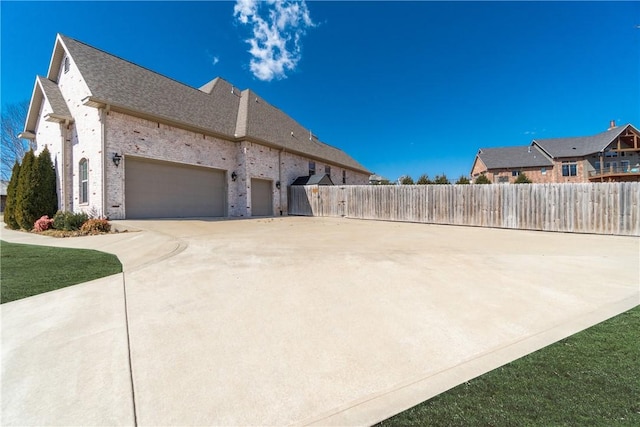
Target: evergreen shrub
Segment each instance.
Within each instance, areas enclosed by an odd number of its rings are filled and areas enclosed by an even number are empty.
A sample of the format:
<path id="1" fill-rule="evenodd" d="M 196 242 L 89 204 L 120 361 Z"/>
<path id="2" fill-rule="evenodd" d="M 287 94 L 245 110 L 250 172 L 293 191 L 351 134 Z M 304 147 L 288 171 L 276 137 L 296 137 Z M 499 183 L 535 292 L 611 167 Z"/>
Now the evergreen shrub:
<path id="1" fill-rule="evenodd" d="M 78 213 L 70 212 L 66 212 L 58 211 L 55 215 L 53 219 L 53 228 L 59 230 L 72 231 L 76 231 L 80 229 L 85 222 L 89 220 L 89 216 L 83 212 Z"/>

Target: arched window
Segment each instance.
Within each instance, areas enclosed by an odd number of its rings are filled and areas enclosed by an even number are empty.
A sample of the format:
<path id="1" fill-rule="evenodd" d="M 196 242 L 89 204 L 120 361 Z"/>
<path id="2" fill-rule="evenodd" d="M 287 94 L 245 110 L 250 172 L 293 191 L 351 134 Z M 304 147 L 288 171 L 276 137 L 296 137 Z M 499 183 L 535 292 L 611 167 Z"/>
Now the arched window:
<path id="1" fill-rule="evenodd" d="M 88 163 L 87 159 L 80 159 L 79 168 L 79 201 L 81 204 L 88 203 Z"/>

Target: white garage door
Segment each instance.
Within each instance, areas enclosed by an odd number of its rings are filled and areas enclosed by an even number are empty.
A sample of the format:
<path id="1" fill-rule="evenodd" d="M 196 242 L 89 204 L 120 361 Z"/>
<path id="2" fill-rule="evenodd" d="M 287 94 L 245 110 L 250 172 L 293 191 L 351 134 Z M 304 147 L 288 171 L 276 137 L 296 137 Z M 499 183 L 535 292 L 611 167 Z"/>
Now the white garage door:
<path id="1" fill-rule="evenodd" d="M 125 157 L 125 206 L 127 218 L 164 218 L 199 217 L 215 217 L 226 216 L 226 193 L 225 172 L 221 170 L 175 163 L 136 158 Z"/>
<path id="2" fill-rule="evenodd" d="M 273 216 L 273 204 L 272 181 L 252 178 L 251 181 L 251 210 L 252 216 Z"/>

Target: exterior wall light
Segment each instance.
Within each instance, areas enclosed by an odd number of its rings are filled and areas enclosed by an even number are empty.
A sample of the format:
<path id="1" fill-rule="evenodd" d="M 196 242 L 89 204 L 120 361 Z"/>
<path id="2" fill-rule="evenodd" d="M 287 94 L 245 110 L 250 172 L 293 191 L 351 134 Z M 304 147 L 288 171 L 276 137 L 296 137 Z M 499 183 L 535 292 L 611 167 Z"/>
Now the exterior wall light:
<path id="1" fill-rule="evenodd" d="M 237 178 L 237 174 L 234 170 L 231 175 L 231 177 L 232 181 L 236 181 Z"/>
<path id="2" fill-rule="evenodd" d="M 122 158 L 122 156 L 117 153 L 113 153 L 112 160 L 116 167 L 118 167 Z"/>
<path id="3" fill-rule="evenodd" d="M 277 189 L 280 189 L 281 187 L 281 183 L 278 179 L 278 181 L 276 181 L 275 185 Z"/>

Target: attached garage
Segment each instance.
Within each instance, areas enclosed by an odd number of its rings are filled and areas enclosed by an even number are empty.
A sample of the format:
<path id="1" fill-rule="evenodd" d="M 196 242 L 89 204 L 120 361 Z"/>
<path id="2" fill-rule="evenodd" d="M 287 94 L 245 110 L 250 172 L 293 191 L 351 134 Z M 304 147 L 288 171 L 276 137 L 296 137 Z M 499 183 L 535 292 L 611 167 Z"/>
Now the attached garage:
<path id="1" fill-rule="evenodd" d="M 215 217 L 226 216 L 226 172 L 221 170 L 197 166 L 132 157 L 127 156 L 125 160 L 125 201 L 126 219 L 153 218 Z"/>
<path id="2" fill-rule="evenodd" d="M 267 180 L 252 178 L 251 181 L 251 212 L 252 216 L 273 216 L 273 201 L 272 182 L 271 180 Z"/>

